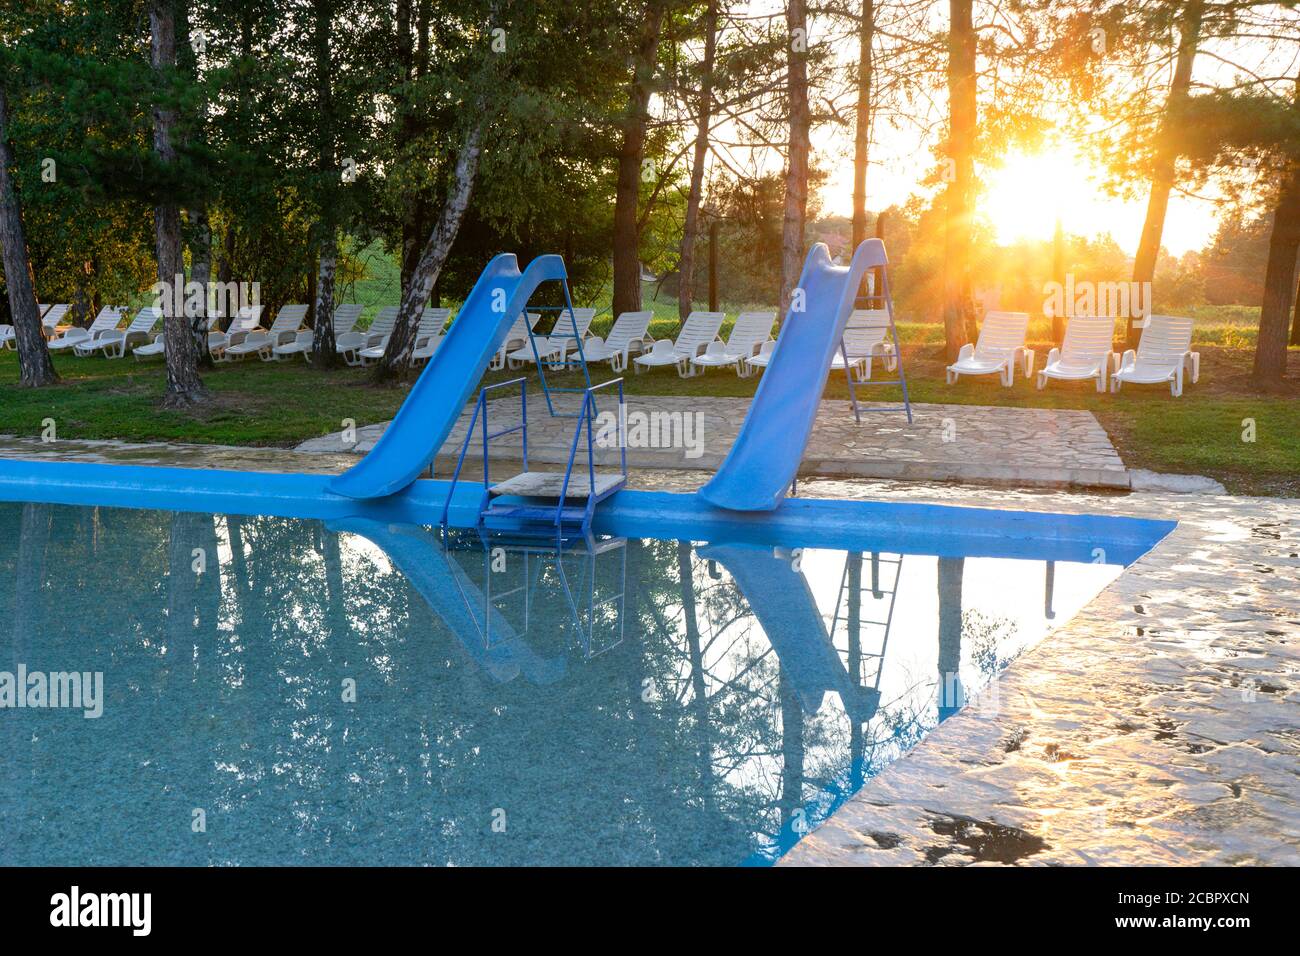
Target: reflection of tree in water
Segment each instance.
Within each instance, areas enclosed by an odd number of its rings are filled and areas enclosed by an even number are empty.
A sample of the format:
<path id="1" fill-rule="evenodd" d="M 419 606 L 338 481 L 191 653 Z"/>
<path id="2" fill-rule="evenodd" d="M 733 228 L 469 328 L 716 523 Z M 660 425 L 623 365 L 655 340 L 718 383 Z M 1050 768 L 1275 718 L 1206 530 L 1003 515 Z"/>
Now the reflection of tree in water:
<path id="1" fill-rule="evenodd" d="M 488 673 L 474 652 L 376 546 L 307 521 L 53 508 L 43 589 L 22 631 L 49 635 L 50 668 L 104 669 L 109 698 L 103 721 L 50 721 L 37 750 L 27 743 L 29 781 L 5 772 L 3 819 L 72 861 L 84 856 L 54 833 L 91 831 L 106 863 L 453 863 L 457 864 L 739 862 L 823 791 L 849 790 L 919 738 L 925 719 L 910 699 L 887 702 L 850 750 L 848 721 L 834 693 L 811 715 L 784 689 L 781 665 L 735 583 L 678 542 L 630 541 L 622 639 L 607 641 L 590 657 L 577 645 L 561 577 L 545 557 L 528 564 L 538 587 L 526 630 L 521 607 L 503 603 L 503 612 L 536 660 L 566 659 L 564 678 L 550 683 Z M 452 556 L 469 580 L 481 580 L 484 553 L 470 549 Z M 23 539 L 18 510 L 0 508 L 4 541 Z M 616 634 L 617 606 L 597 609 L 599 627 Z M 0 609 L 11 612 L 21 580 L 0 588 Z M 192 809 L 207 810 L 207 834 L 190 832 Z M 57 607 L 49 596 L 76 588 L 77 607 Z M 0 544 L 0 571 L 16 568 L 16 549 Z M 342 701 L 344 679 L 356 680 L 357 703 Z M 23 741 L 5 729 L 15 760 L 24 757 Z M 195 548 L 208 553 L 205 573 L 191 568 Z M 491 831 L 496 809 L 505 811 L 506 833 Z"/>
<path id="2" fill-rule="evenodd" d="M 1016 622 L 1009 617 L 988 615 L 976 610 L 966 610 L 962 616 L 962 628 L 963 640 L 970 648 L 971 661 L 980 673 L 991 680 L 1015 658 L 1016 652 L 1005 657 L 1000 655 L 1001 648 L 1011 646 L 1018 632 Z"/>

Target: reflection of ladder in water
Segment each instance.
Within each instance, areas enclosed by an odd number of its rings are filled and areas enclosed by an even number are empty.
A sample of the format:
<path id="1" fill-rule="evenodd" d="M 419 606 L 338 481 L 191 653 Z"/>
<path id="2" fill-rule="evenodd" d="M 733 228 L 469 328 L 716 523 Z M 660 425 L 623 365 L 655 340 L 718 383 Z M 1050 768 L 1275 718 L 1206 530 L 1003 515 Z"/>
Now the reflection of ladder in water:
<path id="1" fill-rule="evenodd" d="M 556 567 L 568 601 L 578 639 L 583 648 L 585 658 L 589 660 L 612 649 L 622 643 L 624 636 L 624 616 L 627 581 L 627 538 L 597 539 L 590 535 L 585 538 L 585 552 L 590 556 L 585 571 L 576 588 L 571 588 L 564 566 L 565 551 L 578 551 L 577 546 L 556 548 Z M 597 600 L 597 557 L 617 550 L 620 555 L 619 573 L 616 593 Z M 598 610 L 607 606 L 615 607 L 617 628 L 611 639 L 598 641 L 596 630 Z M 585 627 L 577 601 L 585 584 L 587 594 Z"/>
<path id="2" fill-rule="evenodd" d="M 522 610 L 522 627 L 513 636 L 527 637 L 534 614 L 533 605 L 543 574 L 547 557 L 553 559 L 559 583 L 564 593 L 575 633 L 588 660 L 617 646 L 623 639 L 627 560 L 625 538 L 600 538 L 590 535 L 557 545 L 543 545 L 536 538 L 494 534 L 479 528 L 478 540 L 483 552 L 483 587 L 477 589 L 482 596 L 482 608 L 468 593 L 463 571 L 454 557 L 450 562 L 457 587 L 486 647 L 493 646 L 492 617 L 495 612 L 504 620 L 509 612 Z M 597 561 L 600 556 L 618 550 L 620 554 L 617 594 L 597 600 Z M 598 641 L 596 632 L 597 610 L 610 604 L 616 607 L 617 635 L 612 641 Z M 575 585 L 571 585 L 564 561 L 574 555 L 585 556 L 584 570 Z M 522 557 L 522 574 L 516 577 L 509 570 Z M 496 582 L 504 574 L 511 574 L 502 590 L 495 590 Z M 585 590 L 587 598 L 585 618 L 578 602 Z M 444 537 L 449 544 L 459 536 Z M 545 624 L 548 618 L 543 614 L 541 620 Z"/>
<path id="3" fill-rule="evenodd" d="M 867 580 L 863 581 L 863 553 L 848 552 L 831 626 L 831 638 L 835 639 L 842 619 L 846 635 L 846 656 L 850 677 L 859 687 L 879 688 L 901 573 L 902 554 L 884 558 L 880 552 L 870 552 Z"/>

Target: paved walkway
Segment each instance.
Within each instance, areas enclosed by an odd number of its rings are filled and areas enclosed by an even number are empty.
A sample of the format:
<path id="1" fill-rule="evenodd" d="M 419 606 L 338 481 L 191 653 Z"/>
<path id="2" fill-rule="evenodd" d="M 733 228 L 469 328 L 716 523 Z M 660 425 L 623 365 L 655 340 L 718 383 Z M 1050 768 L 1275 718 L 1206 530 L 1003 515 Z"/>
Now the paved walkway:
<path id="1" fill-rule="evenodd" d="M 888 767 L 783 858 L 784 865 L 965 865 L 973 863 L 1195 865 L 1300 865 L 1300 500 L 1148 494 L 1117 497 L 893 484 L 817 481 L 800 490 L 805 494 L 1175 518 L 1180 525 L 1067 623 L 1014 662 L 999 679 L 995 707 L 965 709 L 942 724 L 909 754 Z"/>
<path id="2" fill-rule="evenodd" d="M 855 423 L 848 402 L 824 400 L 804 460 L 802 474 L 915 480 L 993 482 L 1021 485 L 1128 488 L 1130 475 L 1091 411 L 958 405 L 914 405 L 914 421 L 910 426 L 901 412 L 865 411 L 862 424 Z M 723 398 L 630 396 L 628 406 L 629 464 L 634 467 L 716 470 L 733 443 L 749 406 L 749 398 Z M 529 456 L 536 462 L 563 463 L 568 458 L 576 422 L 573 418 L 551 417 L 539 396 L 532 396 L 529 419 Z M 373 447 L 387 423 L 358 428 L 355 445 L 345 445 L 342 432 L 303 442 L 298 452 L 363 453 Z M 452 467 L 473 410 L 468 407 L 440 454 L 439 468 Z M 519 402 L 512 397 L 492 404 L 491 426 L 494 430 L 519 422 Z M 518 433 L 493 440 L 491 456 L 519 459 L 522 441 Z M 606 463 L 617 462 L 616 447 L 603 452 Z M 564 396 L 573 408 L 575 398 Z"/>

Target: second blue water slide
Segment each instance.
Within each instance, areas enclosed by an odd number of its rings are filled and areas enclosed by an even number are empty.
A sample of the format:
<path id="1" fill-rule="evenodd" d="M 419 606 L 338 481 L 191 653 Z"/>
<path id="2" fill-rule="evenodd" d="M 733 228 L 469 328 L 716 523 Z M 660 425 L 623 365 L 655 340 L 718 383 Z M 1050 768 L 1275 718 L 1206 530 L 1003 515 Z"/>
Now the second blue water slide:
<path id="1" fill-rule="evenodd" d="M 378 498 L 399 492 L 426 470 L 451 431 L 474 391 L 493 354 L 501 347 L 515 319 L 521 314 L 534 290 L 543 282 L 567 279 L 562 257 L 550 254 L 535 258 L 521 274 L 514 254 L 500 254 L 489 262 L 459 311 L 457 317 L 381 438 L 362 460 L 329 483 L 328 491 L 356 499 Z"/>
<path id="2" fill-rule="evenodd" d="M 764 372 L 744 422 L 726 459 L 714 477 L 697 493 L 713 506 L 742 511 L 767 511 L 778 507 L 794 480 L 814 424 L 832 359 L 839 347 L 859 287 L 868 269 L 887 265 L 884 244 L 878 239 L 868 239 L 859 245 L 848 267 L 834 265 L 825 244 L 817 242 L 808 253 L 797 289 L 802 291 L 802 310 L 791 309 L 783 323 L 771 361 Z"/>

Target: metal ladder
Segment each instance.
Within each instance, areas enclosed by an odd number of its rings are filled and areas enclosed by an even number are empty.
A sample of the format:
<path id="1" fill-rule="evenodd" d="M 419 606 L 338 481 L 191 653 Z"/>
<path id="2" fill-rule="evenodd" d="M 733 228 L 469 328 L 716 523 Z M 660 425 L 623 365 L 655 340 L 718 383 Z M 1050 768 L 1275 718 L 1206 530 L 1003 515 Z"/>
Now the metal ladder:
<path id="1" fill-rule="evenodd" d="M 857 396 L 857 387 L 865 385 L 900 385 L 902 392 L 902 405 L 865 409 L 869 411 L 905 411 L 909 425 L 913 419 L 900 344 L 895 323 L 893 305 L 888 283 L 887 267 L 879 267 L 881 292 L 855 297 L 854 308 L 878 308 L 882 301 L 887 314 L 898 376 L 892 379 L 871 379 L 856 381 L 843 336 L 840 341 L 840 353 L 844 360 L 846 380 L 856 423 L 860 424 L 862 409 Z M 855 327 L 848 325 L 846 331 Z"/>
<path id="2" fill-rule="evenodd" d="M 626 485 L 627 473 L 623 379 L 615 379 L 581 390 L 584 394 L 564 473 L 528 470 L 527 380 L 522 377 L 481 388 L 449 487 L 440 522 L 445 534 L 449 521 L 452 501 L 476 427 L 481 422 L 483 489 L 478 508 L 478 526 L 536 536 L 553 534 L 560 539 L 577 534 L 584 537 L 588 534 L 596 505 Z M 616 385 L 618 394 L 617 441 L 621 457 L 618 473 L 596 473 L 594 420 L 598 417 L 597 394 Z M 522 473 L 494 484 L 490 476 L 489 444 L 492 439 L 517 432 L 522 433 Z M 488 393 L 516 385 L 520 387 L 520 423 L 494 431 L 490 430 Z M 578 449 L 585 437 L 588 466 L 575 483 L 574 470 Z M 568 505 L 568 501 L 586 499 L 583 505 Z M 502 503 L 497 498 L 521 499 Z"/>

